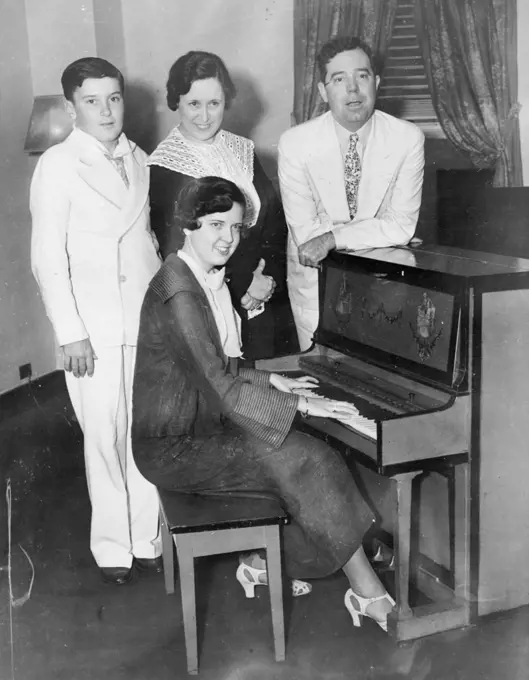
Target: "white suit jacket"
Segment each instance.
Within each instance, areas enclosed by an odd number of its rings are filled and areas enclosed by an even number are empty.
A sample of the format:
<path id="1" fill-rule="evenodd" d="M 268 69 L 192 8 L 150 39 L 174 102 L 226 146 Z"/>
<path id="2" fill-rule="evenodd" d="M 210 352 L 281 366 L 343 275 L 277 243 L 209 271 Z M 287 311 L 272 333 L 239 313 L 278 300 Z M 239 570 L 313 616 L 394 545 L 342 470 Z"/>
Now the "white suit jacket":
<path id="1" fill-rule="evenodd" d="M 160 265 L 156 239 L 150 229 L 148 196 L 149 176 L 145 153 L 122 134 L 118 147 L 126 152 L 124 158 L 130 185 L 128 189 L 114 166 L 104 155 L 103 148 L 94 138 L 75 128 L 65 141 L 47 150 L 39 160 L 32 179 L 30 197 L 32 220 L 31 260 L 32 268 L 58 341 L 62 345 L 89 337 L 95 349 L 99 346 L 136 345 L 140 310 L 147 287 Z"/>
<path id="2" fill-rule="evenodd" d="M 416 125 L 375 110 L 372 120 L 372 127 L 363 156 L 358 198 L 358 210 L 354 220 L 350 221 L 348 205 L 345 191 L 344 164 L 333 118 L 330 112 L 288 130 L 280 137 L 278 166 L 281 194 L 289 230 L 287 250 L 288 288 L 302 349 L 307 349 L 318 322 L 318 269 L 300 265 L 297 250 L 299 246 L 314 237 L 328 231 L 333 231 L 337 249 L 352 250 L 399 245 L 409 242 L 415 231 L 421 202 L 424 162 L 424 135 Z"/>

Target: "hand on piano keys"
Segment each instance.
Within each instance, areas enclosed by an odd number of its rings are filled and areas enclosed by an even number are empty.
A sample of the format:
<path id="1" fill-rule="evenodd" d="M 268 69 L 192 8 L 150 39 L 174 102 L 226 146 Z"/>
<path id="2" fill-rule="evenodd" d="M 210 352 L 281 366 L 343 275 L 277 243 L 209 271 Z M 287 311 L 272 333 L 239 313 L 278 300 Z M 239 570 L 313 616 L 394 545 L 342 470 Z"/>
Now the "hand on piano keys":
<path id="1" fill-rule="evenodd" d="M 375 442 L 377 437 L 377 429 L 376 422 L 362 416 L 357 408 L 352 403 L 335 400 L 320 396 L 312 390 L 302 389 L 292 391 L 307 398 L 307 410 L 306 414 L 310 416 L 328 418 L 336 420 L 343 424 L 349 428 L 362 434 Z"/>
<path id="2" fill-rule="evenodd" d="M 283 375 L 272 373 L 270 377 L 270 384 L 281 391 L 293 393 L 305 398 L 307 410 L 304 414 L 314 417 L 328 418 L 337 420 L 351 429 L 358 431 L 375 441 L 377 436 L 376 422 L 361 415 L 355 405 L 349 402 L 332 399 L 322 396 L 317 392 L 319 385 L 318 379 L 312 376 L 304 376 L 297 378 L 289 378 Z"/>
<path id="3" fill-rule="evenodd" d="M 359 415 L 358 409 L 353 404 L 346 402 L 338 401 L 318 396 L 317 394 L 307 398 L 308 406 L 308 415 L 315 417 L 320 417 L 336 419 L 342 422 L 347 423 Z"/>
<path id="4" fill-rule="evenodd" d="M 312 376 L 303 376 L 296 378 L 290 378 L 273 372 L 270 376 L 270 384 L 277 389 L 284 392 L 293 393 L 291 392 L 299 393 L 298 390 L 311 390 L 317 387 L 319 380 Z"/>
<path id="5" fill-rule="evenodd" d="M 306 398 L 308 409 L 307 414 L 316 417 L 323 417 L 332 418 L 346 422 L 353 417 L 358 416 L 358 410 L 352 403 L 330 399 L 319 395 L 316 391 L 319 382 L 318 379 L 312 376 L 303 376 L 296 378 L 290 378 L 278 374 L 272 373 L 270 377 L 270 382 L 272 386 L 281 391 L 293 393 Z"/>

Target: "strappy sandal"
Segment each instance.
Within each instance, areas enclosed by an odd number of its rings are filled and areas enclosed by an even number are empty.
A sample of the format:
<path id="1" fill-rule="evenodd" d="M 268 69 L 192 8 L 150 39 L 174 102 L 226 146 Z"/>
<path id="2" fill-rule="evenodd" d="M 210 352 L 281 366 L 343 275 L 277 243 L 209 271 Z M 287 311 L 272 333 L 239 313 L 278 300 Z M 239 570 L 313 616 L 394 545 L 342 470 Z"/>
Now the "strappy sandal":
<path id="1" fill-rule="evenodd" d="M 241 562 L 237 568 L 236 577 L 244 590 L 246 597 L 250 599 L 255 597 L 255 587 L 259 585 L 268 586 L 266 569 L 257 569 Z M 312 584 L 296 579 L 291 579 L 292 594 L 294 598 L 308 594 L 312 591 Z"/>

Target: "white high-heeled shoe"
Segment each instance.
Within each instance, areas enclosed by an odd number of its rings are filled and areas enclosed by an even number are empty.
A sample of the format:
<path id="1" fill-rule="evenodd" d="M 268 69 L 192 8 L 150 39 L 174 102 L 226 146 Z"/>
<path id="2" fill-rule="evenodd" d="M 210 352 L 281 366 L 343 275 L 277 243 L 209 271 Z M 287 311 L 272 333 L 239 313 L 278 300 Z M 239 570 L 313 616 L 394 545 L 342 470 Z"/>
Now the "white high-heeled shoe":
<path id="1" fill-rule="evenodd" d="M 362 622 L 361 620 L 361 616 L 366 616 L 374 620 L 384 632 L 387 632 L 387 614 L 383 620 L 378 619 L 366 612 L 368 606 L 375 602 L 383 600 L 388 600 L 393 608 L 396 604 L 392 597 L 387 592 L 383 595 L 376 597 L 368 598 L 364 598 L 358 595 L 349 587 L 345 595 L 344 602 L 353 620 L 354 627 L 360 627 Z M 350 597 L 354 597 L 357 601 L 360 609 L 356 609 Z"/>
<path id="2" fill-rule="evenodd" d="M 266 569 L 257 569 L 250 566 L 243 562 L 241 562 L 238 567 L 236 573 L 236 577 L 244 590 L 246 597 L 250 599 L 255 597 L 255 587 L 259 585 L 268 586 Z M 312 585 L 306 582 L 292 578 L 291 583 L 293 597 L 296 597 L 308 594 L 312 591 Z M 264 579 L 258 578 L 264 575 Z"/>

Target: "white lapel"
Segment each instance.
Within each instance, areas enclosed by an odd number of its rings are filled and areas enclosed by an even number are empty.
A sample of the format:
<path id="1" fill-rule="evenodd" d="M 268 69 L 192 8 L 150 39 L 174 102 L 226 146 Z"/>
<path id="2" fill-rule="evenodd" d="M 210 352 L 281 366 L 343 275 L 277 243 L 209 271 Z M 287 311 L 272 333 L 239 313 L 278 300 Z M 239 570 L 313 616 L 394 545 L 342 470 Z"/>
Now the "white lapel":
<path id="1" fill-rule="evenodd" d="M 149 185 L 149 170 L 146 164 L 147 157 L 134 143 L 130 142 L 132 152 L 126 156 L 125 164 L 129 181 L 129 187 L 126 191 L 126 197 L 123 206 L 123 229 L 125 233 L 135 222 L 148 201 Z"/>
<path id="2" fill-rule="evenodd" d="M 312 130 L 310 143 L 313 148 L 309 155 L 307 163 L 310 174 L 315 185 L 324 208 L 332 221 L 337 223 L 349 221 L 349 211 L 345 189 L 343 160 L 332 116 L 329 111 L 319 118 L 317 128 Z"/>
<path id="3" fill-rule="evenodd" d="M 75 128 L 67 139 L 69 143 L 74 145 L 79 160 L 78 169 L 79 176 L 90 188 L 119 209 L 123 207 L 126 197 L 127 189 L 122 179 L 110 161 L 104 155 L 97 141 L 89 135 Z"/>
<path id="4" fill-rule="evenodd" d="M 391 137 L 383 116 L 380 112 L 374 111 L 372 127 L 362 161 L 362 168 L 358 194 L 358 211 L 355 220 L 373 218 L 377 213 L 394 176 L 398 161 L 395 155 L 395 140 Z"/>

